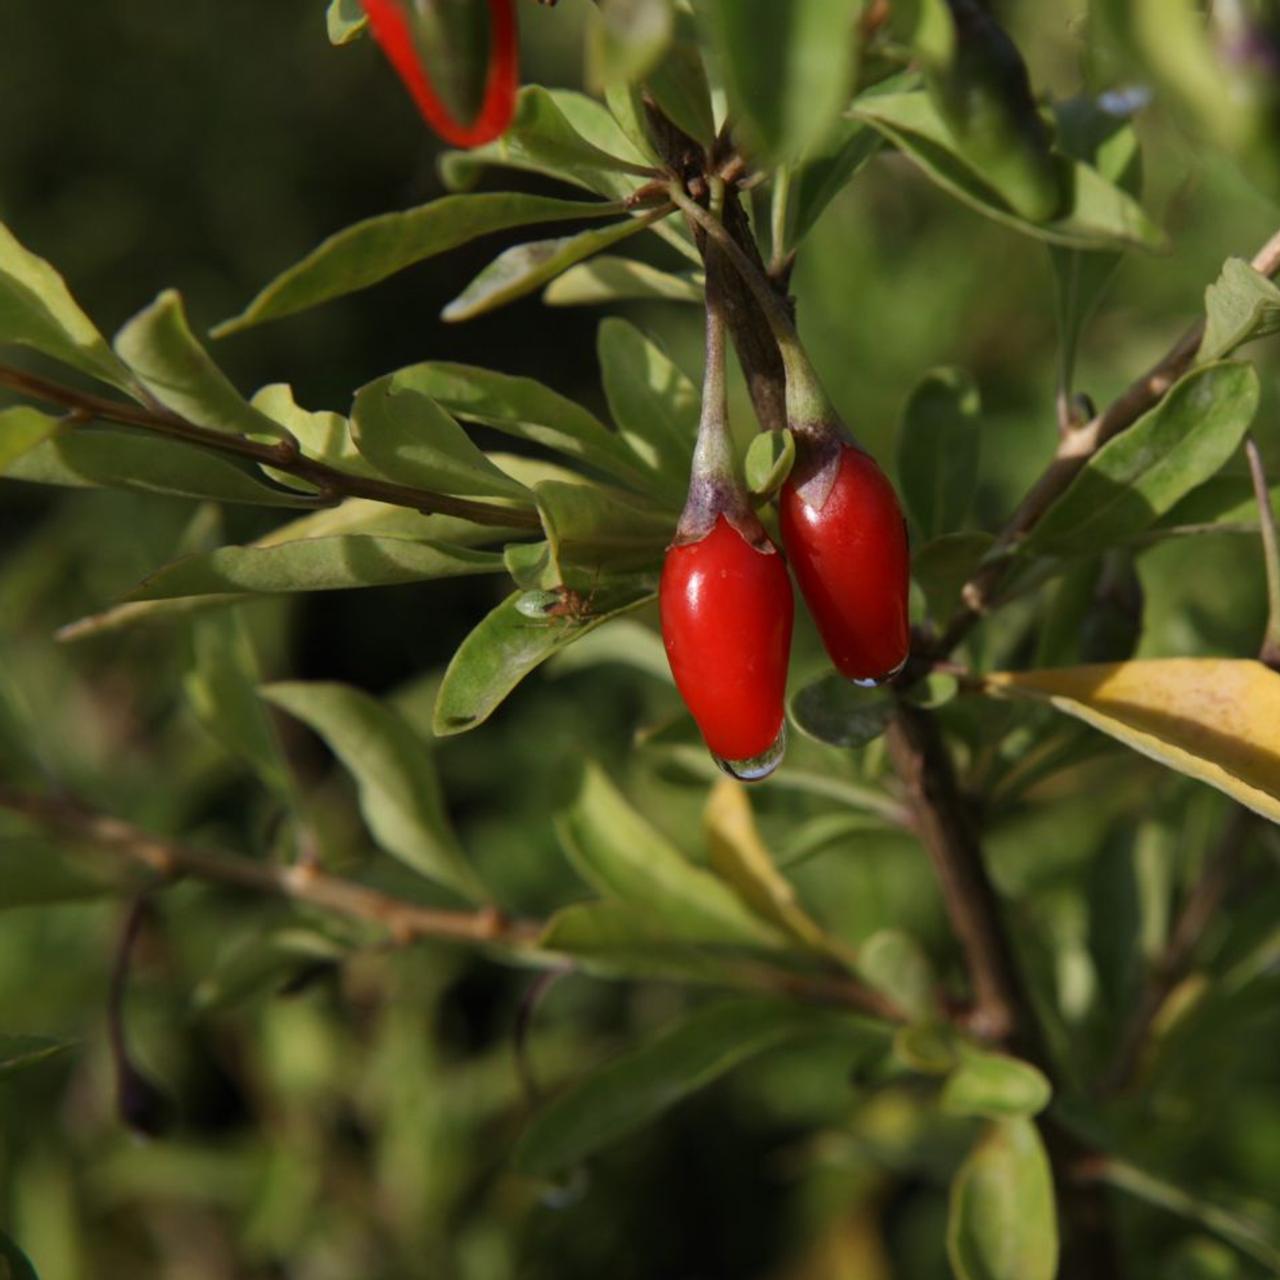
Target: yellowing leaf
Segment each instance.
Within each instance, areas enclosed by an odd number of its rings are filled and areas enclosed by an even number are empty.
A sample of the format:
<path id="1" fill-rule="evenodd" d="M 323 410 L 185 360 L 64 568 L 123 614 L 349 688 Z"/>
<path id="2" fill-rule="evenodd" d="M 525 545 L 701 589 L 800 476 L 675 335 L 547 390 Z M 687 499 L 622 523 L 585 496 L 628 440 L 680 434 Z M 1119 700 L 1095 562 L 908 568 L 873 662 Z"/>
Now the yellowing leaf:
<path id="1" fill-rule="evenodd" d="M 1257 661 L 1244 659 L 1162 659 L 1014 673 L 994 673 L 984 678 L 987 692 L 1041 699 L 1175 770 L 1211 784 L 1272 821 L 1280 821 L 1280 676 Z"/>
<path id="2" fill-rule="evenodd" d="M 798 900 L 791 884 L 780 874 L 759 834 L 743 784 L 724 777 L 713 787 L 704 810 L 703 821 L 708 841 L 711 866 L 757 914 L 777 925 L 812 949 L 835 955 L 839 946 L 810 917 Z"/>

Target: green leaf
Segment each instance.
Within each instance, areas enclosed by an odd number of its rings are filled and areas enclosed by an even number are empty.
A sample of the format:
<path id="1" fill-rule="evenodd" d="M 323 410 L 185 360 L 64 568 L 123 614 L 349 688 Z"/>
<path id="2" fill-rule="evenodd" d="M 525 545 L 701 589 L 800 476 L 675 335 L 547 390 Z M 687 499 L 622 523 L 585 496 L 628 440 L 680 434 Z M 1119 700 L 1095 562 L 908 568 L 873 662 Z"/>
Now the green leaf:
<path id="1" fill-rule="evenodd" d="M 280 985 L 303 970 L 322 964 L 339 961 L 348 954 L 348 949 L 336 940 L 316 929 L 290 925 L 236 939 L 201 979 L 192 993 L 192 1004 L 198 1012 L 205 1014 L 239 1005 L 268 989 L 278 990 Z"/>
<path id="2" fill-rule="evenodd" d="M 626 321 L 611 317 L 602 321 L 598 331 L 598 354 L 606 396 L 612 417 L 622 437 L 649 470 L 663 479 L 664 491 L 676 502 L 684 501 L 700 410 L 700 394 L 690 379 L 642 332 Z"/>
<path id="3" fill-rule="evenodd" d="M 705 64 L 694 28 L 686 13 L 677 12 L 677 37 L 648 76 L 645 87 L 662 113 L 680 129 L 708 151 L 713 147 L 716 135 L 715 117 Z"/>
<path id="4" fill-rule="evenodd" d="M 982 532 L 960 532 L 944 534 L 916 551 L 912 559 L 912 576 L 925 596 L 928 614 L 935 622 L 944 623 L 959 604 L 963 586 L 974 573 L 994 544 L 992 535 Z"/>
<path id="5" fill-rule="evenodd" d="M 10 464 L 52 436 L 58 426 L 58 420 L 28 406 L 19 405 L 0 411 L 0 474 L 4 473 Z"/>
<path id="6" fill-rule="evenodd" d="M 1047 1156 L 1034 1123 L 1023 1117 L 992 1122 L 952 1181 L 947 1238 L 948 1257 L 958 1280 L 1053 1280 L 1057 1268 L 1058 1240 L 1052 1176 Z"/>
<path id="7" fill-rule="evenodd" d="M 329 40 L 334 46 L 342 46 L 350 43 L 362 35 L 368 24 L 368 19 L 359 0 L 330 0 L 326 13 L 326 27 Z"/>
<path id="8" fill-rule="evenodd" d="M 590 23 L 588 30 L 587 58 L 589 71 L 588 79 L 594 86 L 612 82 L 630 83 L 644 78 L 668 49 L 674 32 L 674 15 L 671 0 L 603 0 L 598 9 L 598 19 Z"/>
<path id="9" fill-rule="evenodd" d="M 946 1080 L 939 1100 L 943 1110 L 956 1114 L 998 1119 L 1008 1116 L 1032 1116 L 1043 1110 L 1052 1098 L 1052 1087 L 1042 1072 L 1031 1064 L 1005 1054 L 985 1051 L 961 1044 L 959 1063 Z"/>
<path id="10" fill-rule="evenodd" d="M 804 734 L 824 744 L 843 748 L 860 747 L 883 735 L 894 712 L 894 699 L 885 692 L 859 688 L 835 673 L 830 673 L 804 687 L 792 696 L 789 709 L 792 721 Z"/>
<path id="11" fill-rule="evenodd" d="M 557 306 L 596 305 L 619 301 L 661 300 L 701 304 L 704 297 L 702 277 L 698 276 L 678 276 L 635 260 L 607 255 L 601 255 L 567 270 L 547 286 L 542 296 L 544 304 Z"/>
<path id="12" fill-rule="evenodd" d="M 943 1076 L 952 1071 L 957 1059 L 957 1037 L 949 1026 L 926 1022 L 898 1027 L 893 1036 L 893 1051 L 896 1058 L 911 1071 L 924 1075 Z"/>
<path id="13" fill-rule="evenodd" d="M 239 611 L 230 610 L 193 619 L 191 626 L 191 654 L 183 685 L 190 705 L 203 725 L 229 752 L 243 760 L 265 784 L 279 794 L 288 795 L 293 785 L 276 732 L 257 693 L 260 675 L 250 636 Z"/>
<path id="14" fill-rule="evenodd" d="M 1053 503 L 1022 545 L 1025 551 L 1036 554 L 1092 554 L 1141 531 L 1222 466 L 1239 445 L 1257 410 L 1260 389 L 1255 369 L 1243 363 L 1225 362 L 1197 368 L 1182 378 L 1156 406 L 1125 431 L 1106 443 L 1080 472 L 1067 490 Z"/>
<path id="15" fill-rule="evenodd" d="M 520 91 L 514 118 L 502 136 L 491 144 L 445 157 L 443 167 L 446 181 L 455 186 L 470 179 L 480 168 L 495 163 L 554 177 L 614 199 L 626 196 L 637 185 L 633 176 L 652 176 L 647 168 L 637 162 L 635 148 L 601 108 L 605 123 L 596 139 L 584 134 L 580 111 L 570 120 L 571 100 L 583 97 L 530 85 Z"/>
<path id="16" fill-rule="evenodd" d="M 856 1023 L 792 1004 L 744 998 L 704 1006 L 645 1046 L 622 1055 L 575 1086 L 537 1114 L 521 1138 L 513 1158 L 516 1169 L 528 1175 L 547 1176 L 566 1169 L 655 1119 L 664 1111 L 752 1057 L 787 1041 L 816 1034 L 859 1034 Z"/>
<path id="17" fill-rule="evenodd" d="M 936 979 L 930 962 L 919 942 L 909 934 L 897 929 L 882 929 L 869 936 L 857 949 L 857 970 L 868 984 L 894 1002 L 915 1023 L 929 1023 L 939 1016 Z"/>
<path id="18" fill-rule="evenodd" d="M 16 1071 L 42 1062 L 72 1046 L 70 1042 L 43 1036 L 0 1034 L 0 1077 Z"/>
<path id="19" fill-rule="evenodd" d="M 954 150 L 949 133 L 924 91 L 906 93 L 861 95 L 852 106 L 857 118 L 864 119 L 917 164 L 928 178 L 973 209 L 1026 235 L 1069 247 L 1089 249 L 1132 248 L 1161 252 L 1167 248 L 1167 239 L 1134 199 L 1083 162 L 1061 158 L 1064 182 L 1072 197 L 1068 213 L 1043 224 L 1018 217 Z"/>
<path id="20" fill-rule="evenodd" d="M 0 1261 L 4 1266 L 4 1280 L 40 1280 L 34 1267 L 26 1256 L 5 1232 L 0 1231 Z"/>
<path id="21" fill-rule="evenodd" d="M 373 285 L 406 268 L 492 232 L 542 223 L 616 216 L 626 211 L 622 202 L 602 204 L 519 193 L 486 193 L 447 196 L 410 210 L 371 217 L 334 234 L 265 287 L 239 315 L 221 323 L 211 332 L 219 338 L 304 310 Z"/>
<path id="22" fill-rule="evenodd" d="M 908 398 L 897 440 L 897 471 L 903 499 L 926 540 L 956 530 L 967 515 L 977 483 L 981 440 L 980 429 L 981 404 L 977 386 L 964 370 L 940 367 L 927 373 Z"/>
<path id="23" fill-rule="evenodd" d="M 260 692 L 273 703 L 304 722 L 321 736 L 354 777 L 358 787 L 361 811 L 377 844 L 415 870 L 473 900 L 484 900 L 487 895 L 477 875 L 464 857 L 447 818 L 435 766 L 426 744 L 393 709 L 360 691 L 340 684 L 290 682 L 267 685 Z"/>
<path id="24" fill-rule="evenodd" d="M 771 0 L 705 0 L 698 8 L 708 27 L 725 82 L 731 116 L 740 124 L 745 143 L 758 161 L 799 158 L 822 141 L 847 104 L 853 87 L 857 43 L 855 25 L 861 10 L 860 0 L 792 0 L 784 5 Z"/>
<path id="25" fill-rule="evenodd" d="M 533 379 L 507 375 L 481 367 L 443 362 L 429 362 L 400 369 L 395 375 L 397 387 L 425 394 L 455 417 L 491 427 L 512 436 L 546 446 L 631 484 L 647 485 L 647 475 L 621 439 L 588 410 Z"/>
<path id="26" fill-rule="evenodd" d="M 572 905 L 554 913 L 537 944 L 541 952 L 572 957 L 576 970 L 606 978 L 657 978 L 692 983 L 733 986 L 732 958 L 672 935 L 652 913 L 615 901 L 591 901 Z"/>
<path id="27" fill-rule="evenodd" d="M 187 421 L 210 430 L 230 434 L 279 438 L 286 434 L 278 422 L 253 408 L 238 392 L 191 333 L 180 296 L 173 290 L 162 291 L 156 301 L 128 321 L 115 338 L 115 349 L 159 403 Z"/>
<path id="28" fill-rule="evenodd" d="M 271 485 L 255 467 L 182 441 L 163 437 L 152 431 L 112 426 L 59 424 L 51 436 L 9 464 L 7 475 L 12 478 L 71 487 L 117 487 L 196 498 L 267 506 L 296 507 L 313 505 L 309 496 Z"/>
<path id="29" fill-rule="evenodd" d="M 337 535 L 329 537 L 309 538 L 271 546 L 228 546 L 184 558 L 156 571 L 128 594 L 128 601 L 152 601 L 228 593 L 265 595 L 391 585 L 438 578 L 504 572 L 502 554 L 439 543 L 360 535 Z"/>
<path id="30" fill-rule="evenodd" d="M 500 471 L 473 443 L 460 426 L 437 403 L 408 384 L 402 384 L 397 373 L 373 381 L 358 392 L 351 412 L 353 435 L 362 455 L 381 473 L 398 482 L 455 495 L 508 497 L 527 505 L 530 501 L 529 490 Z"/>
<path id="31" fill-rule="evenodd" d="M 534 487 L 553 562 L 563 581 L 569 564 L 607 566 L 613 569 L 658 569 L 664 551 L 674 531 L 675 519 L 672 511 L 658 509 L 619 491 L 598 484 L 545 481 Z"/>
<path id="32" fill-rule="evenodd" d="M 349 420 L 339 413 L 328 411 L 309 411 L 296 404 L 291 387 L 286 384 L 271 384 L 260 389 L 251 399 L 252 406 L 280 424 L 293 435 L 305 455 L 319 460 L 347 473 L 372 476 L 378 474 L 360 455 L 352 436 Z"/>
<path id="33" fill-rule="evenodd" d="M 1280 332 L 1280 288 L 1242 259 L 1230 258 L 1225 262 L 1218 280 L 1205 290 L 1206 329 L 1198 353 L 1198 362 L 1207 363 L 1230 354 L 1239 347 L 1259 338 Z"/>
<path id="34" fill-rule="evenodd" d="M 0 344 L 24 345 L 133 395 L 137 386 L 126 367 L 118 360 L 87 316 L 78 307 L 62 278 L 50 264 L 32 253 L 19 242 L 5 224 L 0 221 Z"/>
<path id="35" fill-rule="evenodd" d="M 557 677 L 592 666 L 615 662 L 652 677 L 669 686 L 671 682 L 671 673 L 661 636 L 652 628 L 632 619 L 624 618 L 615 621 L 608 627 L 578 641 L 572 648 L 561 653 L 553 661 L 548 673 Z"/>
<path id="36" fill-rule="evenodd" d="M 442 309 L 441 318 L 451 324 L 468 320 L 529 294 L 573 265 L 638 233 L 671 211 L 664 206 L 598 230 L 583 231 L 575 235 L 514 246 L 502 252 L 455 298 Z"/>
<path id="37" fill-rule="evenodd" d="M 745 477 L 750 493 L 755 497 L 767 500 L 777 493 L 789 475 L 795 460 L 795 443 L 791 431 L 765 431 L 756 435 L 748 448 L 744 465 Z"/>
<path id="38" fill-rule="evenodd" d="M 852 179 L 877 153 L 883 145 L 880 134 L 863 121 L 840 119 L 831 127 L 823 140 L 812 149 L 791 177 L 786 247 L 799 244 L 812 229 L 829 204 Z"/>
<path id="39" fill-rule="evenodd" d="M 748 908 L 720 878 L 692 864 L 632 808 L 599 767 L 588 762 L 577 801 L 557 820 L 557 831 L 568 856 L 584 879 L 605 896 L 651 913 L 664 931 L 685 941 L 734 946 L 776 948 L 782 944 L 782 935 Z"/>
<path id="40" fill-rule="evenodd" d="M 523 678 L 544 661 L 615 616 L 636 608 L 654 598 L 654 586 L 646 581 L 601 582 L 588 616 L 532 619 L 521 613 L 518 606 L 525 592 L 516 591 L 481 621 L 460 645 L 449 664 L 437 696 L 432 730 L 440 737 L 469 730 L 484 722 Z"/>

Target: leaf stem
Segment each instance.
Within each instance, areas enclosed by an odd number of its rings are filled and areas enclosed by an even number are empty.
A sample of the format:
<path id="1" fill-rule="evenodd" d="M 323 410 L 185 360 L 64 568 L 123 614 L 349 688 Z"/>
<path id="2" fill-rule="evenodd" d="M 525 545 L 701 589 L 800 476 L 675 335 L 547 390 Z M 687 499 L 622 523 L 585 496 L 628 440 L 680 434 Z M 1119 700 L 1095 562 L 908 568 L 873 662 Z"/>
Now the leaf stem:
<path id="1" fill-rule="evenodd" d="M 222 453 L 239 457 L 295 477 L 319 488 L 316 505 L 327 505 L 346 497 L 361 497 L 430 514 L 453 515 L 477 524 L 512 529 L 540 529 L 541 521 L 535 511 L 434 492 L 381 479 L 350 474 L 302 454 L 291 439 L 272 444 L 204 428 L 160 408 L 136 406 L 74 389 L 13 367 L 0 364 L 0 383 L 23 396 L 68 408 L 77 419 L 99 419 L 145 429 Z"/>
<path id="2" fill-rule="evenodd" d="M 1259 515 L 1259 528 L 1263 549 L 1268 601 L 1268 616 L 1264 637 L 1259 654 L 1259 660 L 1272 669 L 1280 672 L 1280 542 L 1277 538 L 1276 520 L 1262 458 L 1253 434 L 1248 433 L 1244 442 Z"/>

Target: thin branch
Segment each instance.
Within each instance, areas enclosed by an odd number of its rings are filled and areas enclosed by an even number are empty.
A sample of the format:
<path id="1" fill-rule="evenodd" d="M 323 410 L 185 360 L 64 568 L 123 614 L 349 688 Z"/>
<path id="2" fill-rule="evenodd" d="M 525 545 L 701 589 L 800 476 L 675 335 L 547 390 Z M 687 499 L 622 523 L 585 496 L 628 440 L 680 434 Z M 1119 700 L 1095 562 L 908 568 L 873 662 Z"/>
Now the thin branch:
<path id="1" fill-rule="evenodd" d="M 1258 659 L 1273 670 L 1280 670 L 1280 546 L 1278 542 L 1275 516 L 1264 466 L 1256 441 L 1251 433 L 1245 436 L 1244 446 L 1249 465 L 1259 517 L 1259 528 L 1263 548 L 1268 600 L 1268 617 L 1264 636 Z"/>
<path id="2" fill-rule="evenodd" d="M 573 959 L 539 948 L 546 922 L 510 919 L 494 907 L 470 912 L 429 908 L 328 873 L 310 864 L 277 866 L 230 853 L 201 849 L 151 833 L 63 798 L 41 796 L 0 784 L 0 808 L 152 871 L 164 882 L 187 876 L 311 906 L 382 928 L 393 943 L 403 945 L 429 939 L 492 947 L 562 969 Z M 845 974 L 798 971 L 738 957 L 723 963 L 723 986 L 853 1010 L 890 1022 L 904 1022 L 903 1012 L 888 999 Z"/>
<path id="3" fill-rule="evenodd" d="M 270 444 L 201 427 L 163 409 L 137 406 L 73 389 L 10 366 L 0 365 L 0 383 L 24 396 L 69 409 L 79 417 L 105 420 L 149 430 L 256 463 L 296 477 L 319 488 L 318 505 L 326 505 L 346 497 L 360 497 L 430 514 L 450 514 L 477 524 L 514 529 L 539 529 L 542 521 L 534 511 L 438 493 L 377 478 L 349 474 L 300 453 L 293 439 Z"/>
<path id="4" fill-rule="evenodd" d="M 962 605 L 951 620 L 934 649 L 941 656 L 955 648 L 990 607 L 1010 568 L 1009 554 L 1067 488 L 1090 459 L 1104 444 L 1157 404 L 1194 361 L 1204 335 L 1204 319 L 1193 324 L 1158 362 L 1134 382 L 1102 411 L 1081 426 L 1066 431 L 1050 463 L 1022 501 L 1000 535 L 986 565 L 965 585 Z M 1280 232 L 1276 232 L 1253 257 L 1251 266 L 1268 277 L 1280 270 Z"/>

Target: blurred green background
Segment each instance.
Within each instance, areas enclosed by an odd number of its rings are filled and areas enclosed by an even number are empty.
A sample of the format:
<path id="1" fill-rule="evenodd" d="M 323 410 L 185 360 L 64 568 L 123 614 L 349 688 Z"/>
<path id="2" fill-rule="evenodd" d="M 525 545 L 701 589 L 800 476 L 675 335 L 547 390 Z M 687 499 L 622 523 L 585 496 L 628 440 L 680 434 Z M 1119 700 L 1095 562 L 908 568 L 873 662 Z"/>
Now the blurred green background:
<path id="1" fill-rule="evenodd" d="M 164 895 L 144 928 L 127 1013 L 137 1057 L 174 1097 L 181 1118 L 171 1139 L 140 1145 L 116 1121 L 105 1038 L 106 976 L 122 913 L 92 862 L 67 866 L 85 901 L 5 910 L 5 877 L 39 849 L 0 844 L 0 1032 L 62 1035 L 76 1042 L 50 1068 L 0 1078 L 0 1224 L 26 1247 L 45 1280 L 418 1277 L 470 1280 L 693 1277 L 942 1278 L 946 1179 L 971 1135 L 963 1123 L 941 1123 L 907 1084 L 872 1090 L 868 1064 L 793 1050 L 774 1052 L 592 1164 L 590 1174 L 553 1189 L 511 1176 L 504 1162 L 526 1110 L 512 1062 L 513 1025 L 529 977 L 443 947 L 368 954 L 285 998 L 278 989 L 306 965 L 265 945 L 291 917 L 278 907 L 187 884 Z M 0 218 L 60 271 L 106 333 L 170 285 L 181 290 L 198 329 L 236 312 L 263 282 L 345 224 L 437 195 L 436 146 L 369 42 L 331 49 L 321 0 L 130 0 L 130 4 L 0 0 Z M 188 503 L 129 494 L 62 493 L 9 482 L 0 487 L 0 667 L 5 713 L 50 778 L 145 827 L 265 854 L 276 834 L 271 806 L 190 715 L 181 693 L 185 641 L 179 628 L 121 632 L 72 647 L 52 643 L 55 627 L 106 605 L 171 555 L 193 513 Z M 886 464 L 900 407 L 925 368 L 951 362 L 972 370 L 984 395 L 984 460 L 975 523 L 994 529 L 1053 446 L 1055 334 L 1045 251 L 948 201 L 900 160 L 882 157 L 831 207 L 794 277 L 804 337 L 848 420 Z M 541 671 L 481 730 L 437 749 L 450 807 L 467 846 L 513 911 L 540 913 L 580 893 L 550 824 L 584 754 L 602 758 L 657 823 L 695 855 L 707 775 L 631 747 L 635 731 L 677 714 L 667 684 L 608 664 Z M 1225 807 L 1215 796 L 1141 764 L 1116 771 L 1117 747 L 1085 787 L 995 820 L 990 855 L 1021 935 L 1047 939 L 1048 967 L 1076 968 L 1080 1066 L 1099 1061 L 1133 965 L 1124 884 L 1146 838 L 1167 841 L 1174 878 L 1191 875 Z M 592 309 L 544 309 L 535 297 L 458 328 L 435 316 L 505 241 L 491 237 L 344 301 L 221 344 L 217 353 L 243 390 L 288 380 L 305 406 L 345 409 L 356 386 L 414 360 L 451 358 L 531 375 L 601 411 Z M 1249 254 L 1273 229 L 1275 212 L 1212 154 L 1185 142 L 1156 111 L 1142 128 L 1150 149 L 1146 204 L 1174 237 L 1174 255 L 1126 262 L 1083 347 L 1078 384 L 1101 403 L 1169 345 L 1229 253 Z M 504 588 L 485 578 L 315 597 L 249 611 L 266 675 L 347 681 L 397 701 L 424 728 L 441 664 Z M 1219 1046 L 1234 1074 L 1201 1115 L 1194 1065 L 1165 1080 L 1130 1126 L 1161 1166 L 1262 1195 L 1280 1188 L 1280 1103 L 1274 1006 L 1250 1037 Z M 1167 542 L 1141 556 L 1147 655 L 1253 653 L 1265 618 L 1259 557 L 1252 538 Z M 924 857 L 907 836 L 835 828 L 794 878 L 832 926 L 853 941 L 888 923 L 914 929 L 944 965 L 953 952 Z M 660 984 L 612 987 L 575 977 L 554 987 L 539 1013 L 532 1058 L 548 1087 L 660 1027 L 688 998 Z M 423 889 L 368 849 L 346 784 L 316 741 L 282 724 L 334 864 L 415 895 Z M 1078 5 L 1006 7 L 1041 87 L 1066 95 L 1078 88 Z M 586 0 L 564 0 L 554 10 L 520 3 L 526 80 L 577 85 Z M 1134 1276 L 1159 1275 L 1203 1247 L 1163 1215 L 1130 1209 Z M 784 848 L 839 809 L 792 787 L 755 793 L 764 831 Z M 695 309 L 652 303 L 626 309 L 696 377 L 701 336 Z M 884 765 L 875 747 L 853 758 L 800 740 L 792 764 L 836 780 L 874 778 Z M 1274 458 L 1275 364 L 1268 361 L 1259 435 Z M 236 540 L 270 528 L 269 517 L 242 508 L 223 515 Z M 1035 618 L 1024 609 L 989 642 L 1012 653 Z M 796 681 L 823 667 L 811 634 L 800 633 Z"/>

